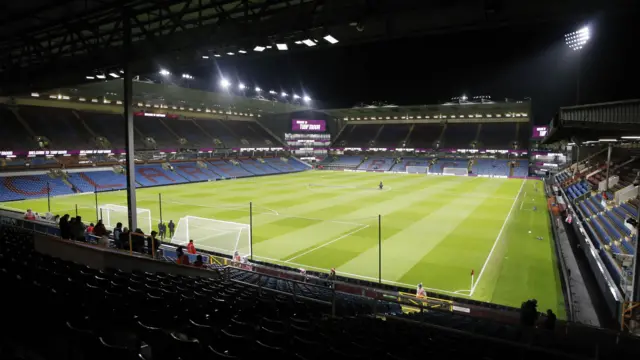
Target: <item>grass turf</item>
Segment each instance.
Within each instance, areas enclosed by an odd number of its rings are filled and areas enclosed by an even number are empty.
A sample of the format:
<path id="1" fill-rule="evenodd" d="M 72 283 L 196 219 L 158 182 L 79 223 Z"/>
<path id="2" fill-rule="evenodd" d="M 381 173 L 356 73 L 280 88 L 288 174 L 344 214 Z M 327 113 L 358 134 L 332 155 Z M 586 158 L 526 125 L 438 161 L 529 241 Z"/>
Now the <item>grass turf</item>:
<path id="1" fill-rule="evenodd" d="M 380 224 L 382 244 L 382 278 L 384 282 L 414 287 L 419 281 L 435 292 L 517 307 L 527 298 L 537 298 L 541 310 L 551 309 L 563 319 L 564 307 L 542 184 L 533 180 L 500 179 L 371 173 L 352 173 L 323 171 L 207 183 L 178 185 L 137 190 L 137 206 L 151 210 L 154 228 L 160 216 L 158 194 L 162 193 L 162 215 L 165 222 L 172 218 L 176 223 L 185 215 L 249 224 L 249 202 L 253 202 L 253 258 L 310 269 L 323 270 L 335 267 L 339 273 L 374 281 L 378 279 L 378 238 Z M 94 194 L 51 198 L 51 211 L 58 214 L 78 212 L 86 222 L 96 219 Z M 38 199 L 6 203 L 5 207 L 23 210 L 29 208 L 42 213 L 47 210 L 47 199 Z M 125 191 L 98 193 L 98 204 L 127 204 Z M 229 241 L 209 237 L 194 241 L 199 248 L 228 246 Z M 378 181 L 384 181 L 384 191 L 377 190 Z M 138 224 L 148 233 L 148 225 Z"/>

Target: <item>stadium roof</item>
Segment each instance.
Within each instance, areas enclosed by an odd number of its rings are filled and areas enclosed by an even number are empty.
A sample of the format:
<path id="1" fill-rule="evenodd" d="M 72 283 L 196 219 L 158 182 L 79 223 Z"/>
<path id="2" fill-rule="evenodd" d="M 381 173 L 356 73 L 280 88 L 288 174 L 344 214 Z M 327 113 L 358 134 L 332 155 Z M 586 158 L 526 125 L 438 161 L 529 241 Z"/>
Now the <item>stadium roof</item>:
<path id="1" fill-rule="evenodd" d="M 349 1 L 341 0 L 164 0 L 33 0 L 29 1 L 4 1 L 0 7 L 0 94 L 11 95 L 86 82 L 85 76 L 96 70 L 106 71 L 119 68 L 126 60 L 138 74 L 156 72 L 159 65 L 169 66 L 177 71 L 186 69 L 196 61 L 207 61 L 202 57 L 230 49 L 247 49 L 246 57 L 281 53 L 274 49 L 262 52 L 249 51 L 258 45 L 292 44 L 290 51 L 302 51 L 330 46 L 322 37 L 330 34 L 343 45 L 389 38 L 502 26 L 515 23 L 533 26 L 552 21 L 572 22 L 602 10 L 603 2 L 599 0 L 541 0 L 522 2 L 467 0 L 437 2 L 408 0 Z M 320 39 L 316 45 L 293 44 L 309 38 Z M 626 1 L 610 0 L 604 5 L 616 9 Z M 124 51 L 125 39 L 131 39 L 131 49 Z"/>
<path id="2" fill-rule="evenodd" d="M 640 99 L 630 100 L 593 104 L 567 107 L 561 108 L 551 124 L 549 134 L 542 142 L 546 144 L 551 144 L 563 141 L 583 143 L 589 141 L 598 141 L 602 139 L 620 139 L 624 137 L 640 137 Z"/>

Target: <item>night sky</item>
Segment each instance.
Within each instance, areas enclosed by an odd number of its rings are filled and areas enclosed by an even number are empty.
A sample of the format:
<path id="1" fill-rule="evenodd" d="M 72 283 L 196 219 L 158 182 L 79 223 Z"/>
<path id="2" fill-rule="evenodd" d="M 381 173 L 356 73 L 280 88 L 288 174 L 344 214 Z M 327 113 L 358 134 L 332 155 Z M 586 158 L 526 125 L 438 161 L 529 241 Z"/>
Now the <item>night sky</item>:
<path id="1" fill-rule="evenodd" d="M 532 98 L 533 114 L 535 124 L 547 124 L 560 106 L 576 105 L 577 72 L 580 68 L 580 104 L 602 102 L 640 97 L 640 52 L 637 48 L 639 43 L 640 23 L 631 15 L 596 15 L 586 23 L 552 24 L 536 27 L 513 26 L 487 30 L 401 39 L 358 45 L 347 45 L 296 53 L 283 53 L 276 56 L 219 58 L 214 67 L 193 69 L 195 74 L 215 85 L 220 73 L 233 82 L 241 81 L 252 88 L 257 84 L 263 89 L 283 90 L 303 94 L 302 90 L 328 108 L 350 107 L 363 102 L 384 101 L 399 105 L 431 104 L 444 102 L 455 96 L 490 95 L 495 100 Z M 564 43 L 564 34 L 578 29 L 587 24 L 591 30 L 591 41 L 580 53 L 570 50 Z"/>

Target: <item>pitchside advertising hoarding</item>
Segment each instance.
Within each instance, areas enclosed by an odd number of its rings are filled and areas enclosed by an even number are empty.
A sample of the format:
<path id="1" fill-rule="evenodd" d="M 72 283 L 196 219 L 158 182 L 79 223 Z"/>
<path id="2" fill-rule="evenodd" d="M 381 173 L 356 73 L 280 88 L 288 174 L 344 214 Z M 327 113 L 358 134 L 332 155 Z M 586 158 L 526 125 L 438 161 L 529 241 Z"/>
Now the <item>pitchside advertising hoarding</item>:
<path id="1" fill-rule="evenodd" d="M 535 139 L 541 139 L 547 136 L 548 135 L 549 127 L 547 126 L 535 126 L 533 127 L 532 138 Z"/>
<path id="2" fill-rule="evenodd" d="M 325 132 L 326 128 L 326 124 L 325 120 L 301 120 L 294 119 L 292 122 L 292 131 L 309 132 Z"/>

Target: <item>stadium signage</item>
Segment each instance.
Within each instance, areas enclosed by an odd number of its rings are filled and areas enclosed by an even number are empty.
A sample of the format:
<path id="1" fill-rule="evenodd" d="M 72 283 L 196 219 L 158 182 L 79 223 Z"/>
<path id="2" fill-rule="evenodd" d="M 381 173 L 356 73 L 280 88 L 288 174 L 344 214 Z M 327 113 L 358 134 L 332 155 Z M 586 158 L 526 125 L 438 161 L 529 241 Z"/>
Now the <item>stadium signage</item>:
<path id="1" fill-rule="evenodd" d="M 285 149 L 281 147 L 276 147 L 270 148 L 266 147 L 268 148 L 235 148 L 231 150 L 235 151 L 239 151 L 241 152 L 248 151 L 280 151 Z"/>
<path id="2" fill-rule="evenodd" d="M 533 136 L 534 139 L 540 139 L 546 137 L 548 134 L 549 127 L 547 126 L 536 126 L 538 127 L 534 127 Z"/>
<path id="3" fill-rule="evenodd" d="M 323 120 L 298 120 L 294 119 L 292 122 L 292 131 L 299 131 L 320 132 L 324 132 L 326 129 L 326 122 Z"/>
<path id="4" fill-rule="evenodd" d="M 45 151 L 39 150 L 41 151 L 29 151 L 28 154 L 29 156 L 46 155 L 62 155 L 67 154 L 67 151 L 65 150 L 51 150 Z"/>

